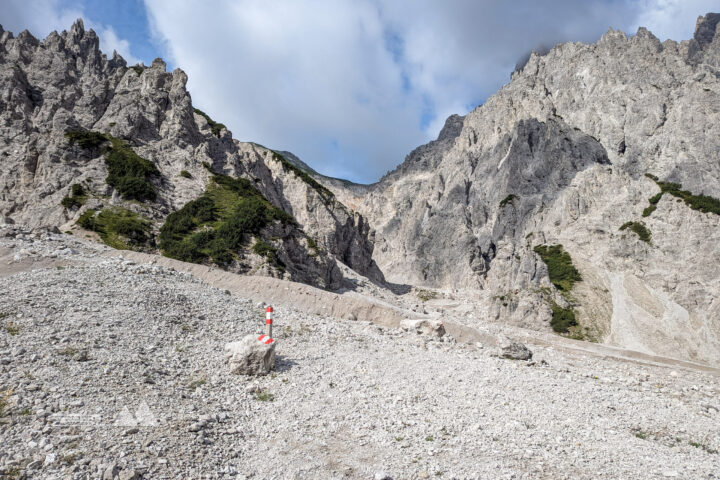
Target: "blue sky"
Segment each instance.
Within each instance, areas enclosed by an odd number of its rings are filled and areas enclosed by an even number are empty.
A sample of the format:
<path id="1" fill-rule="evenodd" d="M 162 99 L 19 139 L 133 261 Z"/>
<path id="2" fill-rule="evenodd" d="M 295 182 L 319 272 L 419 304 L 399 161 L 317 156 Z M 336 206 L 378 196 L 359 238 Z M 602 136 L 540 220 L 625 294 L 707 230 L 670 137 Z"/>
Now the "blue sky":
<path id="1" fill-rule="evenodd" d="M 110 56 L 114 48 L 131 64 L 163 57 L 170 69 L 181 67 L 189 76 L 188 87 L 195 105 L 229 127 L 236 139 L 257 142 L 276 149 L 291 151 L 322 173 L 364 183 L 374 181 L 400 163 L 412 149 L 436 137 L 445 120 L 451 113 L 466 114 L 507 82 L 517 60 L 536 46 L 564 41 L 595 41 L 610 27 L 632 33 L 644 25 L 662 39 L 690 39 L 697 17 L 711 11 L 720 11 L 720 0 L 516 0 L 508 3 L 496 0 L 415 0 L 409 3 L 398 0 L 224 0 L 202 1 L 156 0 L 4 0 L 0 5 L 0 25 L 16 33 L 26 28 L 43 39 L 50 31 L 68 29 L 76 17 L 83 17 L 85 26 L 99 33 L 102 50 Z"/>

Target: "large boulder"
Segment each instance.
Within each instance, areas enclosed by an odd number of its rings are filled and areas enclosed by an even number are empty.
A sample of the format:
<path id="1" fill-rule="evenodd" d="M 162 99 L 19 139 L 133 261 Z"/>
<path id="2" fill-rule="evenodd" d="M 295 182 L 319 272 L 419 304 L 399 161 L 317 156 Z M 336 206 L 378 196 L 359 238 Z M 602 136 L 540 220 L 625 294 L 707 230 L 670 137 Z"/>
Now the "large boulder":
<path id="1" fill-rule="evenodd" d="M 275 341 L 265 336 L 249 335 L 238 341 L 229 343 L 225 345 L 225 356 L 230 366 L 231 373 L 235 374 L 254 375 L 266 375 L 273 369 L 275 360 Z M 267 343 L 269 339 L 271 343 Z"/>
<path id="2" fill-rule="evenodd" d="M 506 336 L 502 336 L 498 339 L 499 357 L 517 360 L 530 360 L 533 355 L 532 351 L 527 348 L 524 344 L 514 341 Z"/>
<path id="3" fill-rule="evenodd" d="M 446 332 L 442 321 L 422 319 L 405 319 L 400 322 L 400 327 L 406 330 L 415 331 L 420 334 L 440 337 L 444 336 Z"/>

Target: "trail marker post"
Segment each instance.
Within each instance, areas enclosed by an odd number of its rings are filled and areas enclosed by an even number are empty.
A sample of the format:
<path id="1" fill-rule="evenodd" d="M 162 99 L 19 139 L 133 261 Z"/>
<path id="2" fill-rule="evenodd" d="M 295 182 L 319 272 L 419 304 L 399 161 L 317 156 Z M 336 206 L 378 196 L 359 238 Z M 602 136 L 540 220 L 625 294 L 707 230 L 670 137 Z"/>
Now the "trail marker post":
<path id="1" fill-rule="evenodd" d="M 272 337 L 273 312 L 273 307 L 269 305 L 266 309 L 266 318 L 265 322 L 266 326 L 266 334 L 259 335 L 258 339 L 261 343 L 270 344 L 274 342 L 274 340 Z"/>
<path id="2" fill-rule="evenodd" d="M 266 309 L 266 322 L 265 320 L 266 326 L 267 336 L 271 338 L 272 338 L 273 313 L 273 307 L 269 305 Z"/>

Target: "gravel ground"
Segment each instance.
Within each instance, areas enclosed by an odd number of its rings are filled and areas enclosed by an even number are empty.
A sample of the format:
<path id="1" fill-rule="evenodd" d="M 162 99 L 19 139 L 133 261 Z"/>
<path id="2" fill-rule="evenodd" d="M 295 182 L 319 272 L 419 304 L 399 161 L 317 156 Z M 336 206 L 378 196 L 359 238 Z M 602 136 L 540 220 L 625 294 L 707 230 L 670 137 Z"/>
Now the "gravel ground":
<path id="1" fill-rule="evenodd" d="M 458 478 L 720 478 L 720 385 L 716 376 L 691 370 L 677 370 L 580 355 L 534 346 L 533 362 L 498 359 L 494 350 L 377 326 L 366 322 L 329 318 L 276 307 L 277 365 L 274 374 L 259 379 L 230 375 L 223 356 L 223 344 L 263 330 L 263 306 L 209 286 L 191 276 L 163 267 L 98 256 L 104 247 L 87 244 L 73 237 L 4 227 L 0 232 L 0 385 L 4 405 L 0 421 L 0 470 L 7 478 L 233 478 L 280 479 L 357 478 L 361 479 Z"/>

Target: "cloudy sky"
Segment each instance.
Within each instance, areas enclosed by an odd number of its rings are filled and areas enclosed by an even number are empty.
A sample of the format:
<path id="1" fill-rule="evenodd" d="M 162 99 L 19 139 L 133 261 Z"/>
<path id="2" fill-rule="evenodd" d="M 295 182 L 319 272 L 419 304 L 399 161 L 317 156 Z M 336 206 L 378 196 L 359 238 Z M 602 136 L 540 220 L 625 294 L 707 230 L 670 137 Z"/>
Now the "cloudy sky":
<path id="1" fill-rule="evenodd" d="M 26 28 L 39 37 L 69 28 L 75 18 L 83 17 L 86 28 L 93 28 L 101 38 L 101 49 L 111 55 L 114 48 L 132 64 L 163 57 L 171 68 L 180 67 L 189 74 L 188 86 L 195 105 L 229 127 L 236 139 L 254 141 L 275 149 L 290 150 L 323 174 L 370 183 L 401 162 L 411 149 L 436 137 L 448 114 L 466 114 L 507 82 L 518 59 L 537 46 L 566 41 L 594 42 L 610 27 L 631 33 L 645 25 L 662 40 L 691 38 L 697 17 L 711 11 L 720 11 L 720 0 L 444 0 L 352 0 L 1 0 L 0 25 L 16 34 Z"/>

